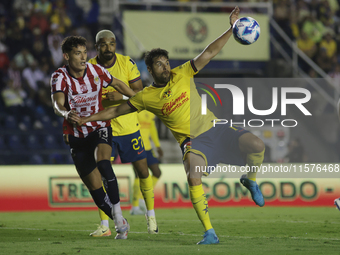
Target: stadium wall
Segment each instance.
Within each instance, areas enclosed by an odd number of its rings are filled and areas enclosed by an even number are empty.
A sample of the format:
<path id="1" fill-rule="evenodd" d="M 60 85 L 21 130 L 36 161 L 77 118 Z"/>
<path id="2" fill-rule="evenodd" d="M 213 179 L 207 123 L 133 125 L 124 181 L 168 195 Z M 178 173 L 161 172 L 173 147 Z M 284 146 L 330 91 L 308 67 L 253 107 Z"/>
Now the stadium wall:
<path id="1" fill-rule="evenodd" d="M 51 166 L 2 166 L 0 170 L 0 211 L 43 211 L 66 210 L 90 210 L 97 209 L 88 191 L 79 178 L 73 165 L 57 165 Z M 267 206 L 333 206 L 334 199 L 340 196 L 339 178 L 259 178 L 258 182 L 265 197 Z M 190 197 L 183 166 L 179 164 L 161 164 L 162 175 L 155 188 L 155 208 L 184 207 L 191 207 Z M 218 178 L 203 178 L 203 183 L 209 202 L 209 206 L 254 206 L 249 194 L 245 188 L 239 183 L 238 178 L 226 178 L 222 176 Z M 123 208 L 130 208 L 132 199 L 132 190 L 134 175 L 131 165 L 113 165 L 119 181 L 120 195 Z"/>

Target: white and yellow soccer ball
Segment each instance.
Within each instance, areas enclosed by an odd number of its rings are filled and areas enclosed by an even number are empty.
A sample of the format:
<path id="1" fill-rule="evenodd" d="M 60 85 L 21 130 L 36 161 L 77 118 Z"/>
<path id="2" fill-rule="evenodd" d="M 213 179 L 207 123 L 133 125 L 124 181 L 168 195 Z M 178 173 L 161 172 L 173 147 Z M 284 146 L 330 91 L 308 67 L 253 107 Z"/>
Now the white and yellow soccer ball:
<path id="1" fill-rule="evenodd" d="M 250 17 L 242 17 L 235 22 L 232 29 L 235 40 L 241 44 L 246 45 L 248 45 L 253 43 L 257 41 L 260 35 L 260 26 L 258 22 L 254 19 Z"/>

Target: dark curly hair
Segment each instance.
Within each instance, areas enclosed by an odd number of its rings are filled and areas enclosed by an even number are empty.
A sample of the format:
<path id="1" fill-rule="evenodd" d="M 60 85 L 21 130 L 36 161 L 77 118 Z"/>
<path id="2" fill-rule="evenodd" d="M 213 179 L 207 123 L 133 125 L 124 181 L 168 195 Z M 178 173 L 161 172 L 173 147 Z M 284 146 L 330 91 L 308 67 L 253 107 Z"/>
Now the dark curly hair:
<path id="1" fill-rule="evenodd" d="M 86 46 L 86 44 L 87 42 L 85 38 L 81 36 L 68 36 L 63 40 L 61 44 L 63 54 L 64 53 L 69 53 L 73 48 L 78 46 L 78 45 L 87 47 Z"/>
<path id="2" fill-rule="evenodd" d="M 146 52 L 145 57 L 144 56 L 145 63 L 148 67 L 152 67 L 153 63 L 153 59 L 156 57 L 164 56 L 165 57 L 168 59 L 169 59 L 168 55 L 168 51 L 164 50 L 165 49 L 155 48 L 157 49 L 153 49 L 150 51 Z"/>

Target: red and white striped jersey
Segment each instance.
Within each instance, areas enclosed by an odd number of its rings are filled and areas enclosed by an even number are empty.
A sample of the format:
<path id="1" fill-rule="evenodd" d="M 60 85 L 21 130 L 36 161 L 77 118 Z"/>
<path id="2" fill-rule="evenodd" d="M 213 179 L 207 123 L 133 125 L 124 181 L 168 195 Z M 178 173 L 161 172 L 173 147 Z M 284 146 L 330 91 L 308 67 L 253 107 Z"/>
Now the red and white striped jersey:
<path id="1" fill-rule="evenodd" d="M 86 62 L 86 68 L 83 77 L 77 78 L 74 77 L 69 73 L 67 65 L 62 67 L 52 74 L 50 83 L 51 85 L 51 93 L 63 92 L 65 96 L 65 106 L 67 110 L 73 110 L 77 112 L 81 118 L 92 115 L 104 109 L 101 102 L 102 98 L 102 87 L 107 87 L 112 81 L 112 76 L 106 69 L 98 65 L 94 65 Z M 72 125 L 64 118 L 63 129 L 63 133 L 73 135 L 76 137 L 84 138 L 90 133 L 95 130 L 102 127 L 106 127 L 110 125 L 110 121 L 104 121 L 88 122 L 83 126 Z"/>

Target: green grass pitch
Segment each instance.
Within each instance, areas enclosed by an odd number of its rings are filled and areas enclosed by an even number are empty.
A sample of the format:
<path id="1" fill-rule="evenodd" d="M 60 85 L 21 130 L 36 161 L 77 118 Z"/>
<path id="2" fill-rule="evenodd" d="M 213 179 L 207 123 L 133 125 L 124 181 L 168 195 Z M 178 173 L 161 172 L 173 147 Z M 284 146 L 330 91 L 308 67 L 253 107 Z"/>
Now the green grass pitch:
<path id="1" fill-rule="evenodd" d="M 131 229 L 127 240 L 114 240 L 114 230 L 111 237 L 96 238 L 90 237 L 89 233 L 96 229 L 99 218 L 97 211 L 0 213 L 0 254 L 102 254 L 219 254 L 340 254 L 340 212 L 333 207 L 225 207 L 221 208 L 210 208 L 209 213 L 216 232 L 220 239 L 220 245 L 195 245 L 202 238 L 203 228 L 193 209 L 162 209 L 156 210 L 158 226 L 160 231 L 159 235 L 148 235 L 146 229 L 146 222 L 144 216 L 131 216 L 128 211 L 124 211 L 124 215 L 129 221 Z M 112 220 L 110 229 L 114 228 Z"/>

